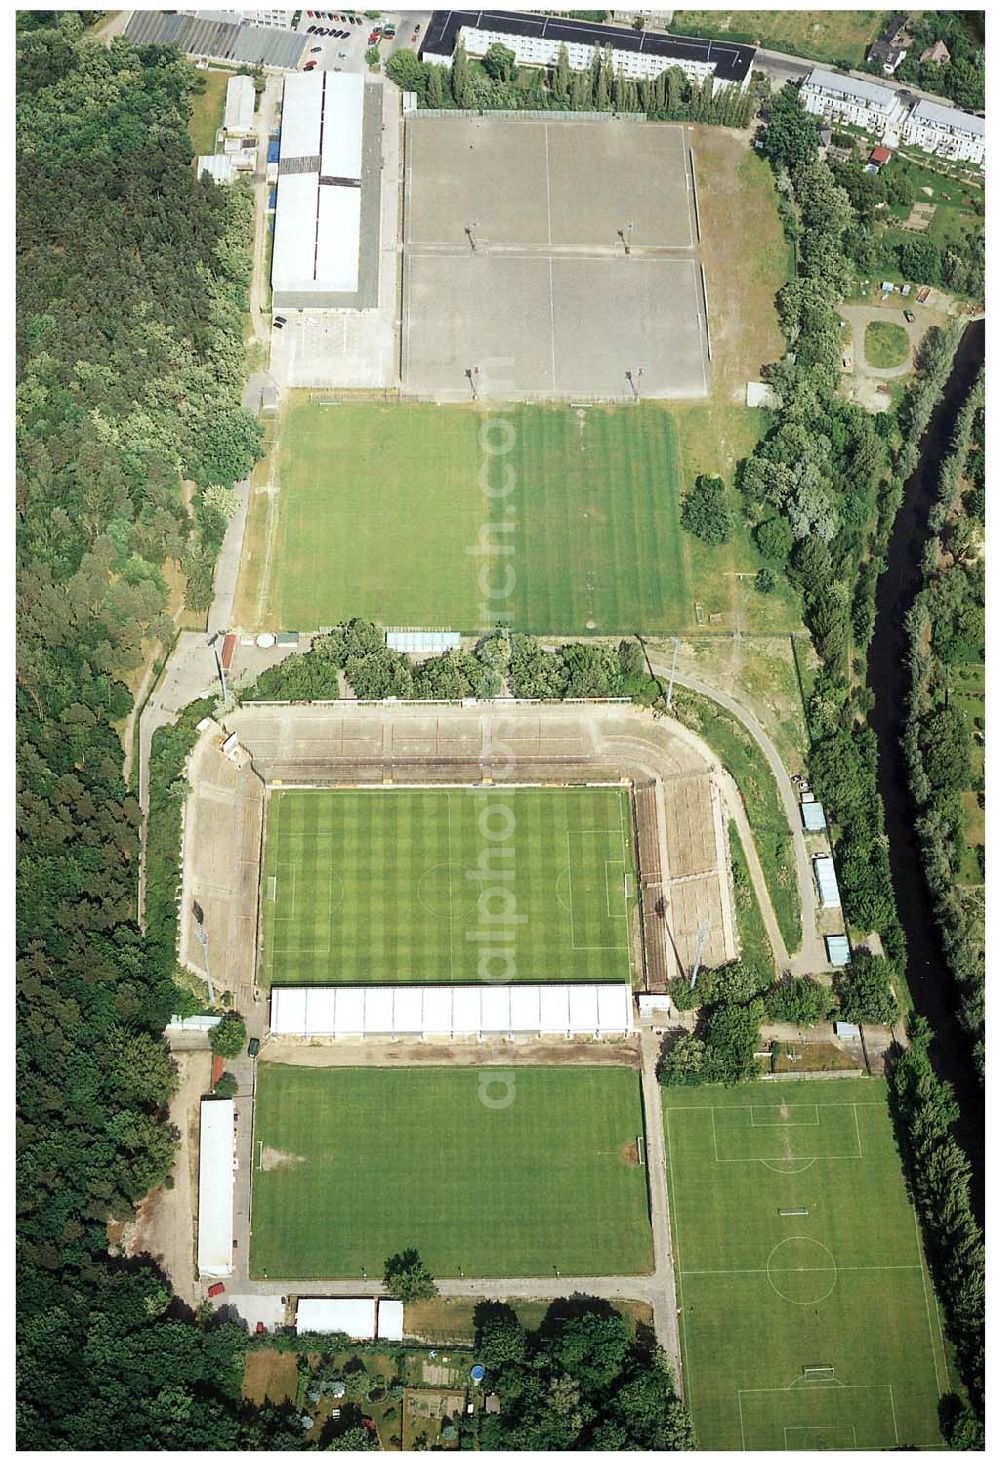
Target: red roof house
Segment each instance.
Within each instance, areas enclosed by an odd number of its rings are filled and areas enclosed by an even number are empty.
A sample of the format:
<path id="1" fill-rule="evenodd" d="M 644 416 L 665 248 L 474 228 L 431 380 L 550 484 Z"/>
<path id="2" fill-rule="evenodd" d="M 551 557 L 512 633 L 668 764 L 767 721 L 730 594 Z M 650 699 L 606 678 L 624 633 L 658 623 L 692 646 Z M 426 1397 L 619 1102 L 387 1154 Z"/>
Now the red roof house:
<path id="1" fill-rule="evenodd" d="M 880 145 L 872 149 L 870 156 L 870 161 L 880 167 L 889 162 L 892 156 L 891 150 L 884 146 Z"/>

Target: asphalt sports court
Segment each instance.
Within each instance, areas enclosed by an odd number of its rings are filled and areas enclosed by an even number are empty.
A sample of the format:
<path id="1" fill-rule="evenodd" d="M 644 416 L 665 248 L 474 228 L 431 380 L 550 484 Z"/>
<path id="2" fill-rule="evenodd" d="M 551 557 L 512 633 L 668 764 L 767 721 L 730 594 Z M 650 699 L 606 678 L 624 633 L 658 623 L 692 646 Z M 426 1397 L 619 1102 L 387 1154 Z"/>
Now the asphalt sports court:
<path id="1" fill-rule="evenodd" d="M 514 982 L 629 980 L 631 922 L 636 886 L 629 791 L 619 788 L 484 789 L 471 787 L 458 789 L 271 789 L 268 802 L 261 900 L 261 978 L 264 984 Z"/>
<path id="2" fill-rule="evenodd" d="M 639 1076 L 627 1067 L 332 1068 L 259 1065 L 253 1164 L 251 1274 L 260 1279 L 380 1279 L 386 1258 L 414 1246 L 435 1276 L 468 1277 L 640 1274 L 652 1268 L 652 1240 L 648 1214 Z"/>
<path id="3" fill-rule="evenodd" d="M 685 1365 L 686 1399 L 702 1449 L 755 1451 L 837 1449 L 886 1450 L 904 1446 L 940 1448 L 936 1403 L 950 1384 L 937 1309 L 923 1257 L 916 1217 L 905 1188 L 882 1079 L 758 1082 L 739 1088 L 675 1088 L 663 1091 L 674 1248 Z"/>
<path id="4" fill-rule="evenodd" d="M 414 115 L 407 119 L 404 275 L 403 390 L 443 400 L 524 397 L 631 400 L 636 391 L 645 397 L 701 398 L 708 392 L 706 303 L 696 240 L 693 186 L 686 131 L 682 126 L 565 119 L 547 121 Z"/>

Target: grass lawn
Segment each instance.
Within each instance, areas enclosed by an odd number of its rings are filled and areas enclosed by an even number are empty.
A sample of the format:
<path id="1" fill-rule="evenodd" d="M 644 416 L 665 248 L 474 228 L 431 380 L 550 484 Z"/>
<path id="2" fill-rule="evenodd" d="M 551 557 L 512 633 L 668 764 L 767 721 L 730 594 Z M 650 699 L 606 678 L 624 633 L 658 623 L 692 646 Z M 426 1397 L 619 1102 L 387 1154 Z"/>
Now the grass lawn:
<path id="1" fill-rule="evenodd" d="M 207 155 L 215 152 L 215 138 L 218 129 L 222 126 L 228 82 L 235 73 L 227 71 L 206 70 L 197 74 L 206 82 L 206 90 L 202 93 L 191 93 L 192 114 L 188 127 L 195 155 Z"/>
<path id="2" fill-rule="evenodd" d="M 894 368 L 905 364 L 909 357 L 909 337 L 904 328 L 896 323 L 884 321 L 871 321 L 866 324 L 864 343 L 865 357 L 870 365 L 877 368 Z"/>
<path id="3" fill-rule="evenodd" d="M 263 890 L 263 979 L 268 983 L 509 981 L 511 959 L 515 981 L 629 979 L 631 915 L 636 889 L 629 794 L 624 789 L 570 788 L 490 791 L 471 787 L 466 790 L 272 790 L 268 803 Z M 503 879 L 500 888 L 482 880 L 479 872 Z M 488 933 L 494 958 L 485 957 L 483 934 Z"/>
<path id="4" fill-rule="evenodd" d="M 753 833 L 758 856 L 771 897 L 777 922 L 790 955 L 798 950 L 802 936 L 796 871 L 790 831 L 774 776 L 761 750 L 744 725 L 720 705 L 697 693 L 678 688 L 674 692 L 673 711 L 676 717 L 700 734 L 715 752 L 733 777 L 741 792 Z"/>
<path id="5" fill-rule="evenodd" d="M 450 1297 L 438 1297 L 405 1305 L 404 1330 L 406 1335 L 433 1344 L 474 1344 L 476 1339 L 476 1311 L 485 1300 L 481 1298 Z M 573 1308 L 577 1302 L 519 1299 L 511 1303 L 521 1324 L 529 1331 L 538 1330 L 547 1317 L 557 1318 L 567 1303 Z M 652 1307 L 640 1301 L 616 1300 L 613 1307 L 634 1325 L 652 1328 L 653 1318 Z"/>
<path id="6" fill-rule="evenodd" d="M 915 1215 L 907 1196 L 891 1125 L 883 1080 L 830 1079 L 759 1082 L 733 1089 L 710 1086 L 663 1091 L 687 1403 L 702 1450 L 890 1449 L 898 1446 L 941 1447 L 936 1404 L 950 1382 L 936 1307 L 926 1272 Z M 833 1380 L 820 1380 L 808 1368 L 832 1368 Z"/>
<path id="7" fill-rule="evenodd" d="M 775 975 L 774 957 L 750 875 L 737 824 L 731 819 L 728 824 L 733 883 L 734 902 L 742 962 L 766 976 Z"/>
<path id="8" fill-rule="evenodd" d="M 523 405 L 504 409 L 513 449 L 489 467 L 479 443 L 486 415 L 469 407 L 359 402 L 323 405 L 303 394 L 294 399 L 281 426 L 274 453 L 252 496 L 236 616 L 241 626 L 269 625 L 307 631 L 360 614 L 385 625 L 447 626 L 466 632 L 485 630 L 503 616 L 521 630 L 558 634 L 692 631 L 717 616 L 720 630 L 790 630 L 801 622 L 792 593 L 755 594 L 751 579 L 762 562 L 740 521 L 731 543 L 711 549 L 683 531 L 678 520 L 682 493 L 699 471 L 728 473 L 734 513 L 739 512 L 731 477 L 737 459 L 752 449 L 768 417 L 730 404 L 670 409 L 654 402 L 615 410 Z M 494 488 L 512 484 L 508 498 L 489 498 L 479 486 L 484 461 Z"/>
<path id="9" fill-rule="evenodd" d="M 262 1065 L 259 1069 L 254 1141 L 271 1160 L 267 1171 L 254 1164 L 251 1272 L 255 1277 L 325 1279 L 380 1277 L 387 1257 L 414 1246 L 434 1274 L 484 1276 L 644 1273 L 653 1265 L 644 1168 L 632 1160 L 643 1127 L 638 1073 L 628 1068 L 524 1067 L 492 1073 L 477 1068 L 357 1069 Z"/>
<path id="10" fill-rule="evenodd" d="M 800 10 L 762 11 L 748 10 L 720 11 L 674 11 L 671 31 L 676 34 L 715 36 L 759 44 L 762 48 L 829 63 L 849 62 L 853 66 L 860 65 L 870 44 L 877 36 L 887 12 L 872 10 Z"/>

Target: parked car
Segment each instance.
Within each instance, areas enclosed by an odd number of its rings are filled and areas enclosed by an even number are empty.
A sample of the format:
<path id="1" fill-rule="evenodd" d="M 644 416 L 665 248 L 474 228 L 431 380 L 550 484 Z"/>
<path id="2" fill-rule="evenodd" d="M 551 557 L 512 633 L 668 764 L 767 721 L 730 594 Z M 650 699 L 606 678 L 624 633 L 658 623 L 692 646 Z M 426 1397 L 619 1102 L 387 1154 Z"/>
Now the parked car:
<path id="1" fill-rule="evenodd" d="M 338 59 L 346 59 L 348 53 L 344 51 L 339 51 L 337 54 Z"/>
<path id="2" fill-rule="evenodd" d="M 256 1335 L 261 1335 L 265 1334 L 265 1327 L 264 1322 L 258 1321 L 256 1324 L 256 1329 L 255 1331 Z"/>
<path id="3" fill-rule="evenodd" d="M 417 41 L 417 34 L 416 29 L 411 36 L 410 40 L 412 44 Z"/>
<path id="4" fill-rule="evenodd" d="M 322 51 L 322 46 L 315 46 L 310 48 L 310 54 L 318 53 Z"/>
<path id="5" fill-rule="evenodd" d="M 215 1298 L 225 1293 L 225 1284 L 218 1282 L 208 1287 L 207 1294 L 209 1298 Z"/>
<path id="6" fill-rule="evenodd" d="M 258 1037 L 254 1037 L 249 1040 L 247 1052 L 251 1058 L 255 1058 L 258 1054 L 260 1049 L 260 1041 Z"/>
<path id="7" fill-rule="evenodd" d="M 907 322 L 912 324 L 916 320 L 915 314 L 912 310 L 904 309 L 904 317 Z"/>

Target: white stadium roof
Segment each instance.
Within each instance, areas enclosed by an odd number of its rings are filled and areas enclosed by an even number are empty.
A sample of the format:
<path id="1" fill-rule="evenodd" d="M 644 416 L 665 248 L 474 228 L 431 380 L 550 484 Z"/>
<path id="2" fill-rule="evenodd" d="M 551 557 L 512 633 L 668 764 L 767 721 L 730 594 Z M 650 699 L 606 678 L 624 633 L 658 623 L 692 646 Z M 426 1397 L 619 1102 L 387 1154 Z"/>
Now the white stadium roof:
<path id="1" fill-rule="evenodd" d="M 364 80 L 360 74 L 319 71 L 289 75 L 285 80 L 271 283 L 275 294 L 351 293 L 357 290 L 359 269 Z"/>
<path id="2" fill-rule="evenodd" d="M 232 1273 L 232 1246 L 234 1203 L 234 1104 L 232 1100 L 210 1099 L 201 1102 L 200 1126 L 198 1249 L 198 1274 L 213 1276 L 226 1276 Z"/>
<path id="3" fill-rule="evenodd" d="M 273 988 L 271 995 L 271 1032 L 277 1035 L 351 1037 L 378 1035 L 448 1036 L 494 1034 L 627 1034 L 634 1030 L 631 989 L 627 982 L 598 984 L 387 986 L 329 986 Z"/>
<path id="4" fill-rule="evenodd" d="M 381 1298 L 378 1303 L 377 1328 L 377 1337 L 384 1340 L 399 1341 L 403 1340 L 403 1321 L 404 1309 L 402 1301 L 393 1299 Z"/>
<path id="5" fill-rule="evenodd" d="M 814 869 L 822 908 L 835 908 L 840 906 L 841 902 L 834 864 L 832 857 L 828 855 L 822 855 L 814 857 Z"/>

